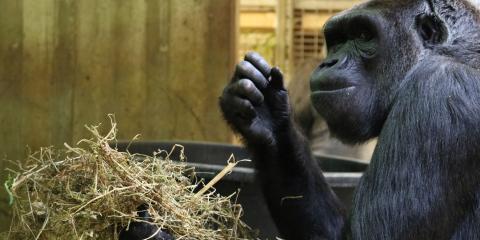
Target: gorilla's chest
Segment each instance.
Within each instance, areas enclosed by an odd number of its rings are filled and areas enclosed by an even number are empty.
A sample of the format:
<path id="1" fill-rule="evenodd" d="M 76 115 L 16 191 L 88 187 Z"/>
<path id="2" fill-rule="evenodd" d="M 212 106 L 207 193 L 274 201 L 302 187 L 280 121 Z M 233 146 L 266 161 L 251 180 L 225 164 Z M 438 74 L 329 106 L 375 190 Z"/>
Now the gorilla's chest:
<path id="1" fill-rule="evenodd" d="M 456 186 L 453 181 L 446 180 L 442 174 L 436 173 L 427 174 L 420 168 L 388 170 L 383 170 L 373 168 L 366 172 L 357 189 L 353 204 L 351 223 L 352 239 L 475 239 L 480 239 L 480 187 L 476 188 L 474 195 L 470 194 L 463 196 L 451 195 L 462 192 L 458 190 L 468 187 L 461 183 L 469 179 L 459 180 Z M 456 225 L 449 224 L 451 221 L 461 223 Z"/>

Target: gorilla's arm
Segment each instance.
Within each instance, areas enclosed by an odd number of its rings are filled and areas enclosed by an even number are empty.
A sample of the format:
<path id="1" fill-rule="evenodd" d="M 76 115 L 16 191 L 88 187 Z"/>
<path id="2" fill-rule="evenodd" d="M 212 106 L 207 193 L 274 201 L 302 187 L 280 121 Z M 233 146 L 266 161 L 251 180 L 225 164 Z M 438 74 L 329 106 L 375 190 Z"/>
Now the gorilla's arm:
<path id="1" fill-rule="evenodd" d="M 352 224 L 353 239 L 477 239 L 475 238 L 451 238 L 460 223 L 470 215 L 479 215 L 475 195 L 480 184 L 480 179 L 477 171 L 480 167 L 480 132 L 478 126 L 480 119 L 480 73 L 476 70 L 443 57 L 426 57 L 425 61 L 417 67 L 402 86 L 380 135 L 379 142 L 368 171 L 365 174 L 357 190 L 358 194 L 355 200 Z"/>
<path id="2" fill-rule="evenodd" d="M 220 105 L 227 121 L 234 129 L 241 134 L 257 165 L 265 196 L 272 215 L 283 237 L 290 239 L 338 239 L 344 223 L 344 213 L 343 208 L 326 182 L 319 168 L 313 159 L 307 143 L 302 136 L 295 128 L 291 116 L 287 93 L 283 85 L 283 76 L 277 68 L 271 68 L 261 56 L 255 53 L 249 53 L 242 62 L 238 64 L 232 81 L 225 89 L 220 101 Z"/>
<path id="3" fill-rule="evenodd" d="M 261 146 L 253 144 L 248 144 L 248 148 L 253 154 L 253 158 L 256 163 L 265 196 L 271 213 L 283 237 L 287 239 L 340 239 L 341 232 L 345 221 L 345 212 L 342 205 L 326 182 L 321 170 L 312 156 L 306 140 L 291 125 L 276 136 L 276 146 Z"/>

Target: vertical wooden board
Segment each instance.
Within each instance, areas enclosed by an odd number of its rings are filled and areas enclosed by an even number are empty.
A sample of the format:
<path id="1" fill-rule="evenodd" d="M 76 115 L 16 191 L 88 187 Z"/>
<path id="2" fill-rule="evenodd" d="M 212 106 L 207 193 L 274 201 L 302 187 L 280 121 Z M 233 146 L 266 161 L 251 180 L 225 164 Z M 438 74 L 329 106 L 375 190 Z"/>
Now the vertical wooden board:
<path id="1" fill-rule="evenodd" d="M 113 87 L 114 83 L 113 73 L 114 53 L 113 42 L 115 41 L 113 28 L 114 24 L 115 10 L 115 0 L 83 0 L 78 2 L 79 15 L 78 19 L 77 42 L 77 71 L 75 86 L 73 96 L 73 121 L 72 125 L 73 137 L 74 142 L 89 136 L 87 131 L 84 126 L 97 124 L 106 120 L 109 113 L 113 113 L 115 104 Z"/>
<path id="2" fill-rule="evenodd" d="M 0 98 L 5 98 L 10 97 L 14 94 L 19 81 L 18 77 L 21 76 L 21 69 L 22 65 L 21 58 L 17 57 L 17 56 L 21 55 L 22 49 L 23 22 L 22 5 L 20 1 L 0 1 L 0 9 L 7 13 L 12 13 L 10 14 L 0 14 L 0 23 L 2 27 L 0 30 L 0 60 L 2 64 L 0 68 L 0 76 L 3 76 L 0 80 Z M 0 112 L 2 117 L 4 112 Z"/>
<path id="3" fill-rule="evenodd" d="M 209 64 L 205 66 L 205 82 L 203 91 L 209 93 L 200 95 L 202 109 L 204 120 L 209 125 L 208 133 L 209 139 L 207 140 L 226 142 L 231 138 L 231 132 L 223 120 L 222 115 L 218 106 L 218 98 L 233 74 L 234 67 L 236 60 L 236 46 L 235 41 L 237 29 L 235 29 L 236 25 L 235 1 L 211 0 L 208 4 L 206 15 L 208 21 L 206 25 L 208 28 L 205 36 L 206 42 L 205 49 L 208 49 L 208 53 L 203 55 L 204 61 Z"/>
<path id="4" fill-rule="evenodd" d="M 286 22 L 287 14 L 287 0 L 278 0 L 276 5 L 277 25 L 275 32 L 276 36 L 275 57 L 275 65 L 278 65 L 281 69 L 285 69 L 285 60 L 286 54 L 285 56 L 286 44 L 286 26 L 287 20 Z"/>
<path id="5" fill-rule="evenodd" d="M 115 53 L 113 62 L 114 72 L 114 84 L 113 89 L 115 97 L 111 103 L 121 130 L 119 137 L 125 139 L 130 139 L 140 132 L 146 120 L 144 113 L 146 98 L 145 63 L 144 41 L 145 33 L 145 20 L 146 6 L 144 1 L 115 1 L 115 24 L 113 30 L 114 41 L 112 43 Z"/>
<path id="6" fill-rule="evenodd" d="M 28 143 L 33 149 L 52 143 L 52 131 L 55 127 L 50 120 L 50 115 L 53 114 L 51 107 L 55 100 L 52 76 L 52 69 L 53 53 L 57 39 L 54 38 L 55 14 L 55 1 L 51 0 L 38 1 L 34 0 L 24 0 L 23 5 L 24 26 L 23 57 L 23 68 L 24 72 L 21 87 L 21 94 L 19 99 L 22 103 L 21 112 L 17 113 L 18 119 L 21 123 L 20 134 L 24 143 Z"/>
<path id="7" fill-rule="evenodd" d="M 209 103 L 210 111 L 205 111 L 201 104 L 205 104 L 202 96 L 207 95 L 212 93 L 211 86 L 207 87 L 210 76 L 207 76 L 204 70 L 211 63 L 203 57 L 211 52 L 214 49 L 207 49 L 206 36 L 208 33 L 208 5 L 210 1 L 199 1 L 190 0 L 186 1 L 172 1 L 172 25 L 183 31 L 171 31 L 171 48 L 175 51 L 170 53 L 170 80 L 169 89 L 174 102 L 177 106 L 177 110 L 173 113 L 176 120 L 174 136 L 181 139 L 204 140 L 209 138 L 208 126 L 215 125 L 215 122 L 210 122 L 202 121 L 210 112 L 213 108 L 217 108 L 217 101 Z"/>
<path id="8" fill-rule="evenodd" d="M 0 1 L 0 8 L 6 14 L 0 14 L 0 67 L 0 106 L 0 147 L 0 182 L 3 183 L 6 179 L 7 174 L 4 170 L 8 165 L 4 158 L 13 159 L 17 159 L 24 148 L 21 145 L 22 141 L 19 132 L 20 128 L 19 121 L 17 114 L 21 106 L 21 102 L 18 100 L 23 69 L 22 58 L 23 42 L 22 44 L 23 30 L 23 24 L 22 1 Z M 0 225 L 0 232 L 5 232 L 8 228 L 8 219 L 10 219 L 10 208 L 8 205 L 8 195 L 3 187 L 0 191 L 0 222 L 5 223 Z"/>
<path id="9" fill-rule="evenodd" d="M 230 14 L 224 8 L 228 1 L 170 1 L 148 0 L 139 4 L 135 2 L 112 2 L 108 3 L 114 14 L 109 45 L 103 39 L 84 37 L 96 35 L 85 34 L 85 30 L 92 32 L 91 25 L 80 23 L 80 39 L 82 52 L 79 52 L 79 66 L 83 70 L 75 89 L 75 109 L 74 138 L 78 140 L 79 132 L 84 132 L 82 125 L 89 122 L 87 118 L 83 118 L 76 112 L 98 112 L 98 102 L 102 102 L 101 98 L 84 96 L 90 87 L 90 93 L 106 87 L 110 92 L 99 90 L 109 102 L 99 119 L 109 112 L 115 113 L 120 126 L 120 138 L 128 139 L 137 133 L 142 133 L 142 139 L 187 139 L 227 141 L 229 135 L 218 111 L 217 99 L 224 84 L 223 79 L 229 79 L 223 76 L 220 84 L 217 76 L 205 78 L 206 63 L 211 59 L 204 57 L 214 49 L 215 54 L 214 58 L 226 62 L 232 59 L 224 48 L 216 49 L 220 45 L 224 47 L 223 40 L 215 41 L 218 32 L 209 32 L 209 24 L 215 23 L 222 36 L 227 36 L 227 43 L 231 43 L 231 35 L 222 28 L 232 20 L 224 18 Z M 97 86 L 99 79 L 94 80 L 97 85 L 84 84 L 88 79 L 84 78 L 84 69 L 92 69 L 94 63 L 86 55 L 91 45 L 103 54 L 110 50 L 110 66 L 105 66 L 104 77 L 110 78 L 108 68 L 113 69 L 112 86 L 103 85 Z M 80 11 L 84 20 L 86 10 L 93 6 L 86 7 Z M 220 11 L 224 17 L 218 20 L 214 16 Z M 217 82 L 213 87 L 208 81 Z M 214 90 L 213 98 L 205 95 L 211 95 Z M 219 68 L 212 65 L 210 69 Z M 208 13 L 214 9 L 215 13 Z M 85 5 L 83 0 L 80 6 Z M 220 71 L 231 71 L 224 69 Z"/>
<path id="10" fill-rule="evenodd" d="M 65 142 L 71 142 L 72 137 L 73 105 L 73 89 L 75 85 L 77 66 L 77 36 L 76 32 L 78 20 L 77 5 L 78 1 L 68 0 L 63 1 L 56 1 L 54 8 L 54 16 L 55 20 L 53 28 L 54 39 L 55 39 L 52 51 L 45 54 L 53 56 L 51 70 L 52 71 L 51 80 L 52 94 L 43 96 L 50 99 L 51 106 L 49 106 L 50 112 L 48 120 L 49 120 L 51 136 L 51 143 L 46 144 L 62 145 Z"/>
<path id="11" fill-rule="evenodd" d="M 0 112 L 0 143 L 3 151 L 0 154 L 0 160 L 6 155 L 12 158 L 16 158 L 21 156 L 16 155 L 20 150 L 19 146 L 20 142 L 19 127 L 19 120 L 17 115 L 20 105 L 19 96 L 23 65 L 22 58 L 23 44 L 22 40 L 23 36 L 23 23 L 22 4 L 18 1 L 0 1 L 0 8 L 9 13 L 0 15 L 0 50 L 0 85 L 0 101 L 1 105 Z M 4 164 L 2 160 L 0 164 Z"/>
<path id="12" fill-rule="evenodd" d="M 146 0 L 146 10 L 145 28 L 146 32 L 145 39 L 145 52 L 146 64 L 145 68 L 146 80 L 147 85 L 145 90 L 146 98 L 146 103 L 144 108 L 145 124 L 142 133 L 142 139 L 151 139 L 168 138 L 168 136 L 174 136 L 173 125 L 178 121 L 172 113 L 177 108 L 172 100 L 168 87 L 170 78 L 169 65 L 169 58 L 171 50 L 170 43 L 170 32 L 172 29 L 170 23 L 170 12 L 171 0 Z"/>
<path id="13" fill-rule="evenodd" d="M 286 54 L 286 61 L 285 78 L 291 80 L 293 76 L 293 72 L 295 72 L 294 65 L 294 43 L 293 45 L 294 40 L 293 35 L 294 37 L 294 24 L 295 20 L 294 11 L 294 0 L 287 0 L 287 12 L 286 33 L 286 49 L 287 47 Z"/>

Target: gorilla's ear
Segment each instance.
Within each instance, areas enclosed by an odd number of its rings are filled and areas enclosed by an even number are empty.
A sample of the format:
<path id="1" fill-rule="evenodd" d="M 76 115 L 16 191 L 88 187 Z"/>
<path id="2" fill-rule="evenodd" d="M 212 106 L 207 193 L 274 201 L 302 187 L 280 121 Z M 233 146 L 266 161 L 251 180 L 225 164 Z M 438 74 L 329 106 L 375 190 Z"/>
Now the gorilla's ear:
<path id="1" fill-rule="evenodd" d="M 422 14 L 416 17 L 416 25 L 417 31 L 423 41 L 428 45 L 435 45 L 443 43 L 448 37 L 448 31 L 443 21 L 434 14 Z"/>

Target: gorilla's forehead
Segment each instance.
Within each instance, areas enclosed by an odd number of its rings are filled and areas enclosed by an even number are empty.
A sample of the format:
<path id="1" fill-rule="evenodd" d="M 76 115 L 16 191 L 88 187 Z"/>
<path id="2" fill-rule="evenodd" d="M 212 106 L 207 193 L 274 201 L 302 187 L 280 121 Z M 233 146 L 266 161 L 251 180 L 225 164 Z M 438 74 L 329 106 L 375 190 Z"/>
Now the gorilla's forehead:
<path id="1" fill-rule="evenodd" d="M 375 9 L 394 9 L 397 11 L 401 9 L 405 9 L 421 3 L 425 3 L 429 0 L 400 0 L 402 1 L 396 0 L 368 0 L 370 1 L 365 1 L 364 3 L 357 5 L 354 9 L 360 9 L 364 8 Z"/>
<path id="2" fill-rule="evenodd" d="M 389 7 L 395 5 L 395 6 L 402 5 L 410 5 L 416 3 L 423 2 L 427 2 L 430 0 L 405 0 L 401 1 L 395 0 L 371 0 L 369 1 L 365 1 L 365 4 L 369 6 L 387 6 Z M 459 2 L 464 1 L 464 2 L 468 2 L 478 8 L 480 8 L 480 0 L 444 0 L 444 2 L 455 2 L 455 1 Z M 435 3 L 436 1 L 435 0 L 431 0 L 431 2 Z M 438 2 L 442 2 L 441 0 L 437 0 Z"/>
<path id="3" fill-rule="evenodd" d="M 418 6 L 423 5 L 428 7 L 428 0 L 369 0 L 357 5 L 351 9 L 342 13 L 344 14 L 348 14 L 351 12 L 356 12 L 368 10 L 369 11 L 374 11 L 378 13 L 376 14 L 382 15 L 386 17 L 392 22 L 397 16 L 406 14 L 411 11 L 416 12 L 420 9 Z"/>
<path id="4" fill-rule="evenodd" d="M 351 9 L 352 10 L 365 9 L 363 8 L 374 9 L 379 9 L 383 13 L 389 13 L 394 15 L 399 12 L 412 11 L 412 13 L 417 12 L 422 8 L 418 8 L 423 5 L 429 9 L 434 6 L 448 6 L 449 10 L 453 7 L 455 10 L 457 7 L 461 10 L 470 9 L 472 10 L 474 15 L 478 15 L 478 10 L 480 10 L 480 0 L 367 0 Z"/>

